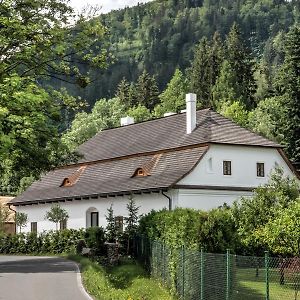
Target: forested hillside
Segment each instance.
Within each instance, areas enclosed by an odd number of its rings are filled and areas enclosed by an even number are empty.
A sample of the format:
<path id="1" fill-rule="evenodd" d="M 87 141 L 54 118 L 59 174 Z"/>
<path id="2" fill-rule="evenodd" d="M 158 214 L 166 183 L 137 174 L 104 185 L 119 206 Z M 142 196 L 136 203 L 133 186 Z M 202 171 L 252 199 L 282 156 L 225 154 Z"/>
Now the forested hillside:
<path id="1" fill-rule="evenodd" d="M 0 127 L 0 194 L 17 194 L 42 173 L 55 167 L 76 161 L 78 157 L 75 148 L 101 130 L 118 126 L 121 117 L 129 115 L 138 122 L 163 116 L 165 112 L 178 112 L 185 107 L 184 94 L 192 91 L 198 95 L 198 108 L 211 108 L 243 126 L 283 145 L 288 156 L 294 162 L 300 162 L 300 8 L 299 0 L 159 0 L 102 15 L 76 16 L 66 0 L 5 0 L 0 2 Z M 87 107 L 82 99 L 89 103 Z"/>
<path id="2" fill-rule="evenodd" d="M 101 22 L 109 29 L 109 47 L 115 58 L 114 63 L 105 71 L 92 72 L 95 81 L 85 88 L 78 87 L 71 85 L 67 87 L 73 95 L 79 95 L 88 100 L 92 107 L 96 100 L 104 97 L 113 98 L 117 86 L 124 76 L 129 82 L 136 80 L 143 70 L 147 70 L 151 75 L 155 75 L 159 89 L 163 90 L 178 66 L 182 70 L 188 67 L 193 56 L 195 46 L 203 36 L 211 39 L 217 30 L 223 40 L 228 33 L 232 25 L 236 20 L 247 46 L 251 49 L 254 58 L 264 57 L 268 64 L 278 64 L 281 58 L 274 49 L 278 44 L 274 43 L 274 38 L 280 42 L 280 32 L 286 32 L 291 25 L 299 18 L 299 1 L 272 0 L 157 0 L 146 4 L 111 12 L 101 16 Z M 62 84 L 56 81 L 56 85 Z"/>

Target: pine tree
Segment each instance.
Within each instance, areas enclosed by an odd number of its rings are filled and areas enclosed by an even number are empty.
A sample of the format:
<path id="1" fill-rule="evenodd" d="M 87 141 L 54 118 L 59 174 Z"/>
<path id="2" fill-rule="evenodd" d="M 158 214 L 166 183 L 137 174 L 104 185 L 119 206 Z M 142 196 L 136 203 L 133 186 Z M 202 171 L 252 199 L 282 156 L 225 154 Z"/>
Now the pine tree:
<path id="1" fill-rule="evenodd" d="M 256 88 L 254 77 L 254 66 L 248 49 L 244 46 L 239 29 L 236 23 L 234 23 L 226 40 L 226 58 L 228 61 L 232 70 L 235 74 L 236 79 L 236 83 L 234 87 L 235 93 L 240 100 L 249 109 L 254 107 L 254 95 Z"/>
<path id="2" fill-rule="evenodd" d="M 190 70 L 188 71 L 190 74 L 189 78 L 190 84 L 190 88 L 193 93 L 197 94 L 200 107 L 208 107 L 209 105 L 210 94 L 211 92 L 210 80 L 209 75 L 210 77 L 209 54 L 209 44 L 206 38 L 203 38 L 199 44 L 196 48 L 193 61 Z"/>
<path id="3" fill-rule="evenodd" d="M 285 59 L 276 81 L 276 95 L 283 95 L 286 114 L 283 130 L 286 146 L 287 153 L 292 160 L 296 161 L 300 161 L 300 93 L 300 25 L 294 25 L 287 35 L 285 46 Z"/>
<path id="4" fill-rule="evenodd" d="M 228 104 L 229 105 L 233 104 L 235 101 L 241 101 L 240 96 L 237 91 L 236 89 L 237 79 L 236 74 L 227 60 L 224 60 L 224 61 L 221 68 L 220 74 L 213 89 L 213 99 L 214 107 L 216 107 L 218 111 L 223 107 L 224 107 L 224 103 Z"/>
<path id="5" fill-rule="evenodd" d="M 120 99 L 120 102 L 125 105 L 125 106 L 127 109 L 133 106 L 133 105 L 131 97 L 130 85 L 126 79 L 124 77 L 118 85 L 117 90 L 115 96 Z"/>
<path id="6" fill-rule="evenodd" d="M 111 205 L 107 210 L 108 214 L 104 217 L 106 217 L 107 224 L 106 229 L 106 240 L 109 242 L 116 242 L 118 235 L 117 229 L 116 227 L 114 213 L 113 209 L 113 205 L 111 203 Z"/>
<path id="7" fill-rule="evenodd" d="M 159 90 L 156 81 L 156 79 L 144 70 L 142 74 L 139 77 L 135 86 L 135 91 L 136 95 L 137 103 L 142 105 L 149 109 L 151 112 L 155 106 L 159 103 Z"/>
<path id="8" fill-rule="evenodd" d="M 221 68 L 224 57 L 224 48 L 220 36 L 218 32 L 215 32 L 212 42 L 208 42 L 206 38 L 202 39 L 200 43 L 196 49 L 193 62 L 190 71 L 190 83 L 191 91 L 197 94 L 201 105 L 201 107 L 214 107 L 212 90 L 220 73 Z"/>
<path id="9" fill-rule="evenodd" d="M 161 101 L 161 105 L 160 103 L 162 113 L 163 112 L 178 112 L 179 110 L 184 108 L 185 104 L 185 95 L 187 91 L 187 82 L 182 72 L 178 69 L 176 69 L 174 74 L 172 78 L 168 84 L 167 87 L 159 97 Z"/>
<path id="10" fill-rule="evenodd" d="M 132 197 L 131 197 L 127 205 L 128 217 L 125 218 L 126 228 L 124 233 L 126 237 L 127 241 L 127 254 L 129 254 L 131 249 L 132 241 L 135 236 L 137 232 L 138 222 L 139 217 L 138 214 L 139 208 L 136 204 Z"/>
<path id="11" fill-rule="evenodd" d="M 225 56 L 223 43 L 222 41 L 219 33 L 215 31 L 211 45 L 211 47 L 209 59 L 210 73 L 210 90 L 214 86 L 220 73 L 223 61 L 224 61 L 224 54 Z M 212 96 L 211 99 L 212 101 Z"/>

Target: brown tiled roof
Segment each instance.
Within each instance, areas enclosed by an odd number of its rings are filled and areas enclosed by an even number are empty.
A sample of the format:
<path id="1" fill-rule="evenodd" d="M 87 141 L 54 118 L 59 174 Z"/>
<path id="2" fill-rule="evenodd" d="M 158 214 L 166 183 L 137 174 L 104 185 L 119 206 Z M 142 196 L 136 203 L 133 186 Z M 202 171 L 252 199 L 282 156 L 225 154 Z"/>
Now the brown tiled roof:
<path id="1" fill-rule="evenodd" d="M 245 145 L 281 148 L 281 146 L 237 125 L 228 119 L 208 109 L 197 111 L 197 128 L 190 134 L 186 134 L 186 113 L 179 114 L 159 119 L 108 130 L 102 131 L 79 147 L 79 152 L 84 155 L 79 163 L 54 170 L 48 173 L 34 183 L 23 193 L 11 202 L 17 204 L 70 199 L 94 196 L 121 194 L 139 191 L 167 189 L 177 182 L 191 170 L 204 154 L 209 144 L 215 143 Z M 138 169 L 142 169 L 146 176 L 133 176 Z M 66 178 L 73 183 L 66 186 L 61 186 Z"/>
<path id="2" fill-rule="evenodd" d="M 281 146 L 250 131 L 239 126 L 235 123 L 215 112 L 209 109 L 197 111 L 197 127 L 190 135 L 186 134 L 186 114 L 184 113 L 150 121 L 135 124 L 108 130 L 102 131 L 79 147 L 79 152 L 83 155 L 83 159 L 79 162 L 86 162 L 106 159 L 156 151 L 199 144 L 214 143 L 249 145 L 271 147 L 281 147 Z"/>
<path id="3" fill-rule="evenodd" d="M 61 186 L 62 181 L 78 171 L 79 166 L 74 165 L 69 167 L 54 170 L 41 177 L 41 180 L 35 182 L 23 193 L 12 201 L 15 205 L 19 204 L 40 202 L 58 200 L 63 200 L 94 196 L 115 195 L 137 191 L 152 191 L 166 189 L 174 184 L 189 172 L 194 167 L 204 154 L 208 147 L 195 147 L 191 149 L 187 149 L 168 151 L 161 153 L 159 160 L 155 154 L 145 155 L 140 155 L 127 158 L 108 160 L 92 164 L 88 164 L 77 180 L 76 184 L 66 187 Z M 152 168 L 149 176 L 143 177 L 131 177 L 136 169 L 149 163 L 153 159 L 157 160 L 156 165 Z"/>

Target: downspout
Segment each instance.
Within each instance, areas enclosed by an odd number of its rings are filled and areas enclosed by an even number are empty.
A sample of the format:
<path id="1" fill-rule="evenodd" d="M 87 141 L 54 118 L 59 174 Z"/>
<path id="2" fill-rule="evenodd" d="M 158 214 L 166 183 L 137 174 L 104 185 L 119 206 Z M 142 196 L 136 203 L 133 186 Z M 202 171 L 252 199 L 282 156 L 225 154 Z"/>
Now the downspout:
<path id="1" fill-rule="evenodd" d="M 169 207 L 170 212 L 172 209 L 172 201 L 171 197 L 164 193 L 163 189 L 162 191 L 162 195 L 166 197 L 168 199 Z"/>
<path id="2" fill-rule="evenodd" d="M 13 213 L 14 211 L 14 221 L 16 218 L 15 219 L 16 216 L 16 212 L 17 214 L 16 210 L 12 209 L 10 204 L 8 204 L 9 211 L 10 209 Z M 15 233 L 17 233 L 16 222 L 14 222 L 15 224 Z"/>

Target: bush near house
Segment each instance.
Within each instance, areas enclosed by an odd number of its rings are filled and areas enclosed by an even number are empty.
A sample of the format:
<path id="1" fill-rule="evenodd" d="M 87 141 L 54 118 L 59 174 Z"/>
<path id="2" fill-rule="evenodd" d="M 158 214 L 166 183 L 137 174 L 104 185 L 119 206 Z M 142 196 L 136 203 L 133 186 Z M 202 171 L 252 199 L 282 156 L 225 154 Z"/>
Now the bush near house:
<path id="1" fill-rule="evenodd" d="M 183 246 L 191 250 L 200 250 L 202 247 L 204 251 L 214 253 L 225 253 L 228 248 L 235 254 L 262 256 L 266 250 L 272 255 L 297 256 L 300 252 L 298 242 L 299 231 L 298 227 L 299 205 L 300 201 L 299 184 L 295 179 L 284 176 L 282 169 L 276 169 L 271 175 L 268 183 L 257 188 L 254 192 L 253 197 L 244 197 L 231 207 L 223 206 L 206 212 L 198 210 L 178 208 L 172 211 L 163 210 L 158 212 L 154 211 L 142 217 L 139 223 L 138 232 L 151 240 L 161 240 L 171 249 L 177 249 Z"/>
<path id="2" fill-rule="evenodd" d="M 53 231 L 45 232 L 40 234 L 32 233 L 21 233 L 14 235 L 10 235 L 0 234 L 0 254 L 41 254 L 50 253 L 54 254 L 67 253 L 76 253 L 76 246 L 79 240 L 83 239 L 84 231 L 80 230 L 67 229 L 60 231 Z"/>

